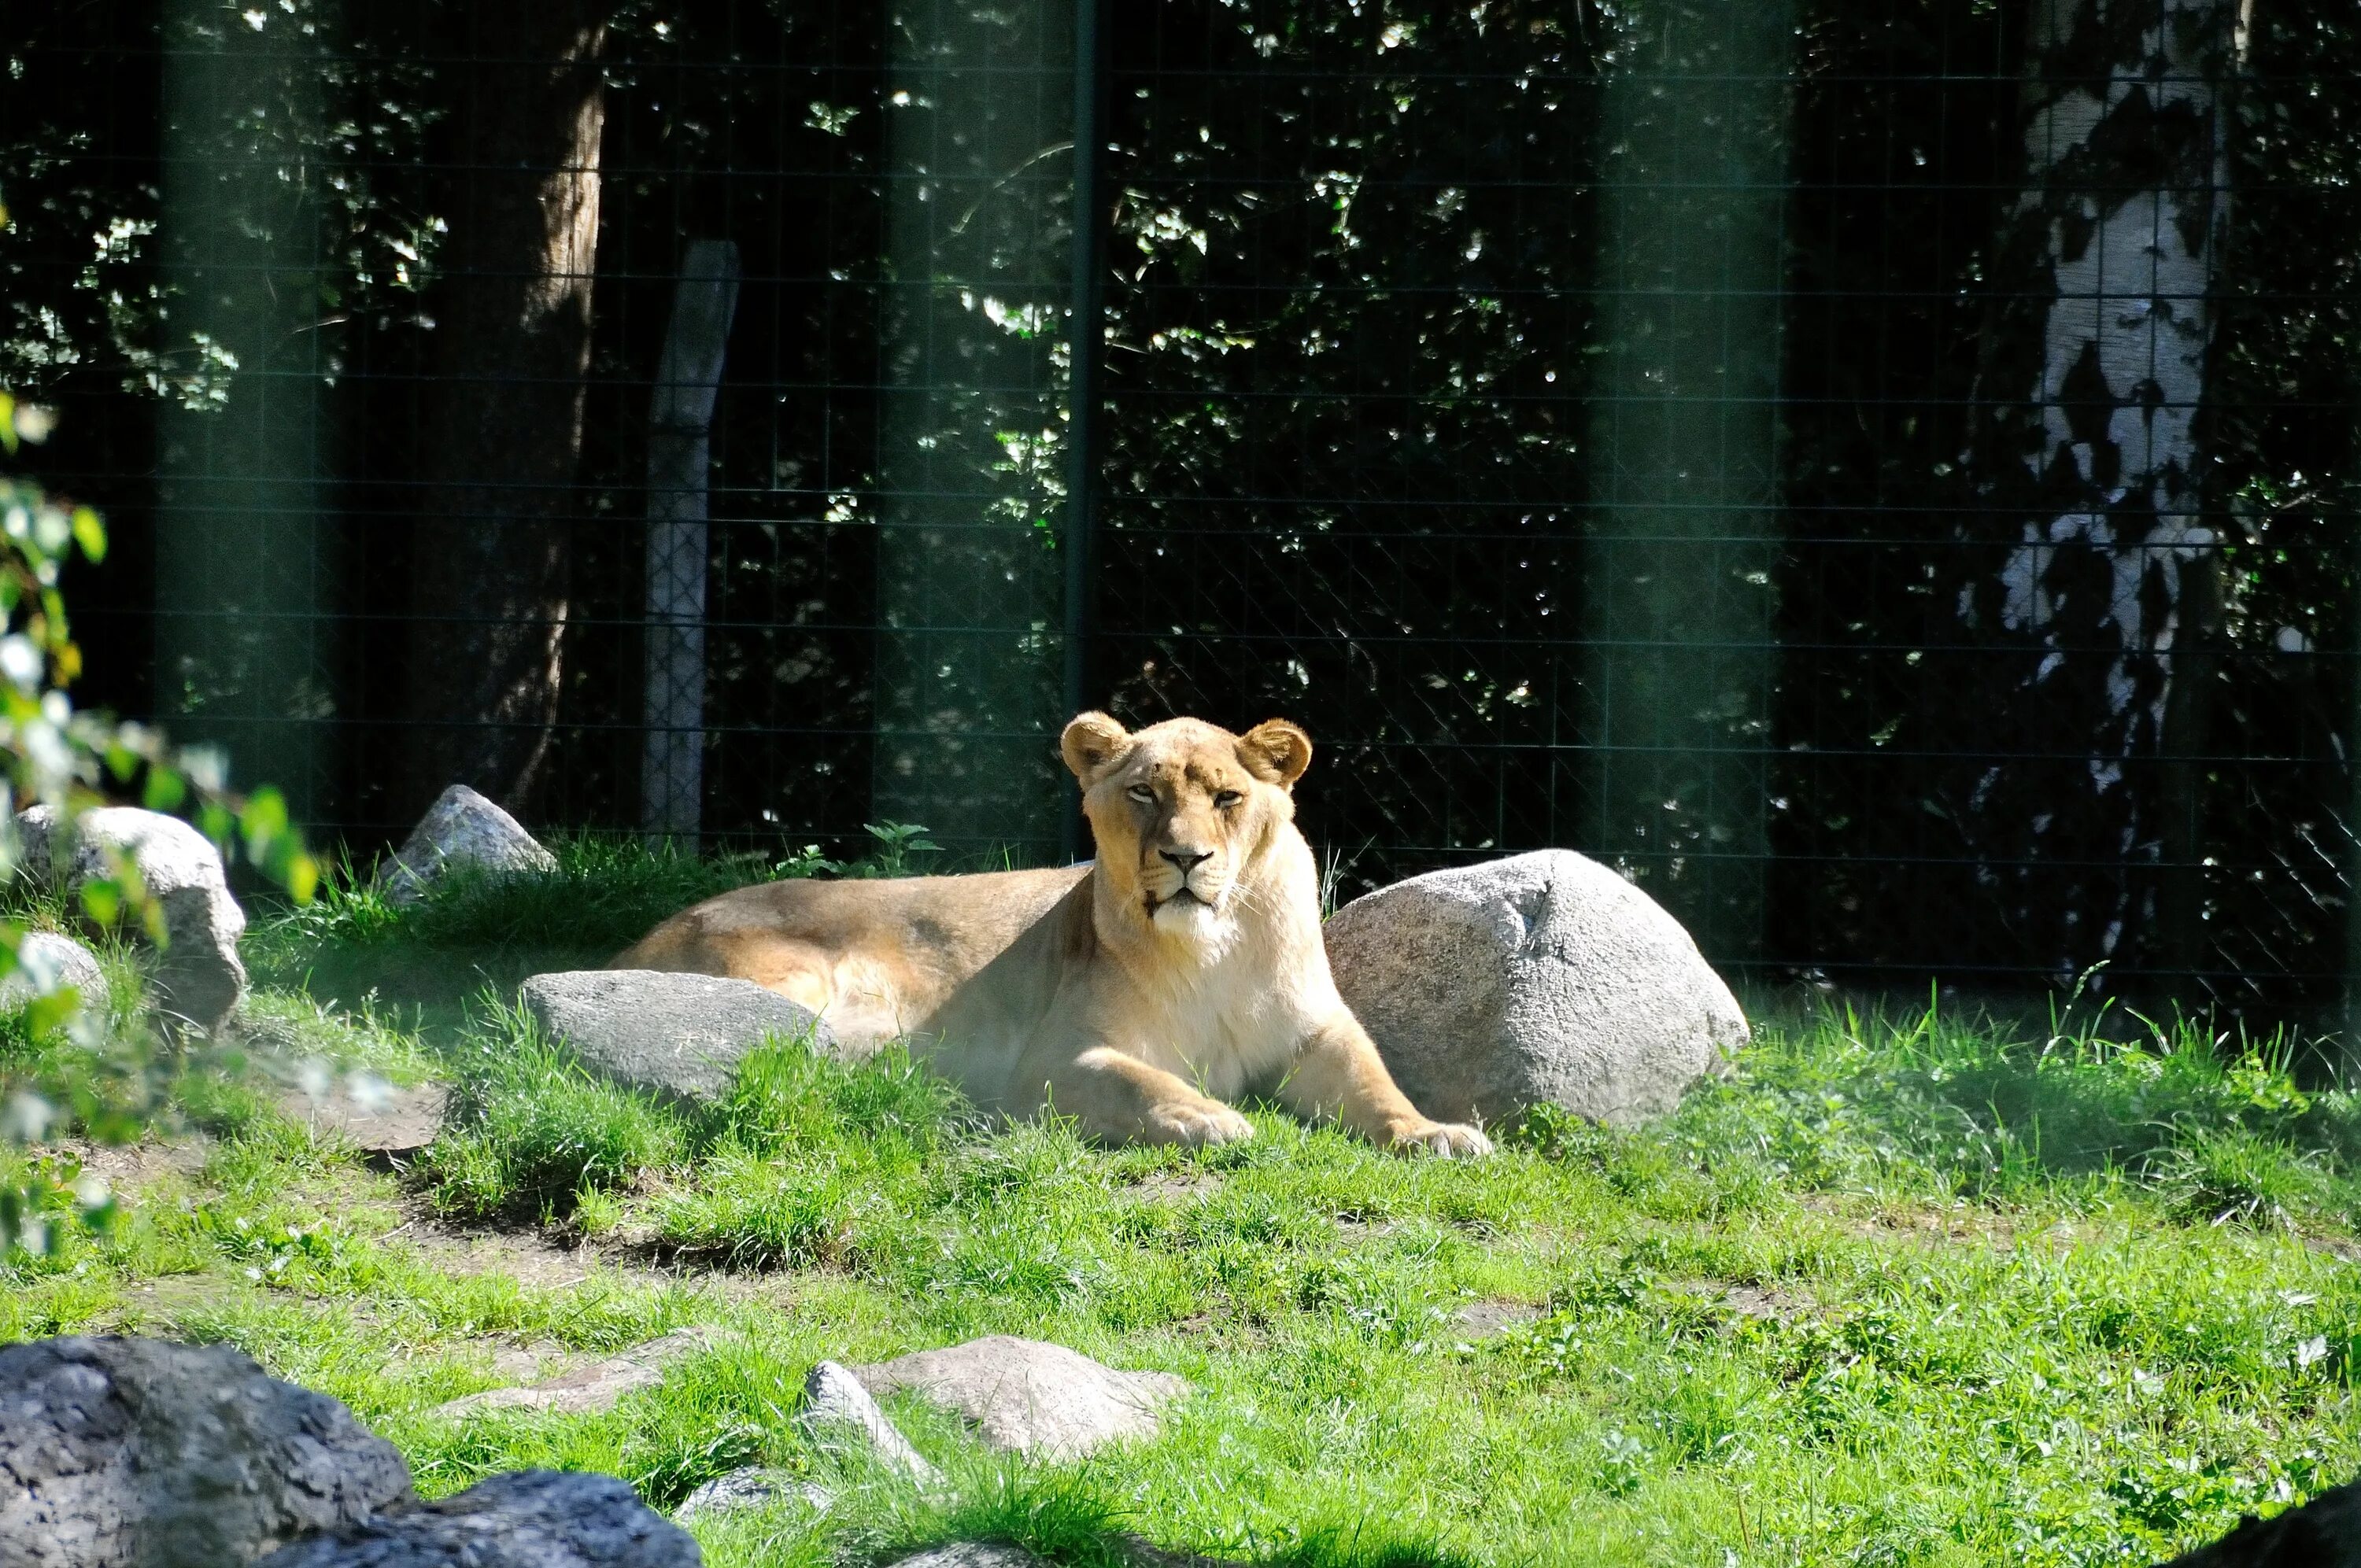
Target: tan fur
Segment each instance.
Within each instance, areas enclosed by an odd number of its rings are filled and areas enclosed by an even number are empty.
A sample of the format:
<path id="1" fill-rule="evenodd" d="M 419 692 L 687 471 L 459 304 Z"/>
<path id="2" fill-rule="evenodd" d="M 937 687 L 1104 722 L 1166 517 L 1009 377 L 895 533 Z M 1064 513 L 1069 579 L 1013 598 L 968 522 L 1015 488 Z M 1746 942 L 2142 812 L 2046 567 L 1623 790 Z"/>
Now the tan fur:
<path id="1" fill-rule="evenodd" d="M 1021 1116 L 1049 1108 L 1107 1140 L 1208 1145 L 1251 1137 L 1252 1125 L 1224 1101 L 1267 1092 L 1306 1118 L 1333 1119 L 1386 1146 L 1461 1156 L 1489 1152 L 1479 1130 L 1430 1121 L 1408 1102 L 1334 985 L 1322 943 L 1314 860 L 1293 821 L 1292 784 L 1311 761 L 1311 741 L 1297 727 L 1274 719 L 1240 736 L 1195 719 L 1173 719 L 1131 734 L 1104 714 L 1088 713 L 1065 729 L 1062 754 L 1081 783 L 1099 855 L 1093 864 L 1056 870 L 878 881 L 783 882 L 725 894 L 664 922 L 611 965 L 749 978 L 821 1012 L 842 1044 L 857 1052 L 903 1035 L 983 1107 Z"/>

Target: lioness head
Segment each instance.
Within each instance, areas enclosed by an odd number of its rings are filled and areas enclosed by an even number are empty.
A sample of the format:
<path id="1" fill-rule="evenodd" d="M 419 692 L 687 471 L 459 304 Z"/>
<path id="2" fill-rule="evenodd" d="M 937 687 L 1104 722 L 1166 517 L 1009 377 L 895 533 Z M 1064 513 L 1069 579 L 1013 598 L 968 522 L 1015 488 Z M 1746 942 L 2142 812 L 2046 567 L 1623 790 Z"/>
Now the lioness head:
<path id="1" fill-rule="evenodd" d="M 1104 713 L 1088 712 L 1075 718 L 1062 733 L 1062 755 L 1082 786 L 1084 810 L 1093 830 L 1099 866 L 1124 905 L 1161 935 L 1200 944 L 1224 944 L 1235 928 L 1237 883 L 1278 833 L 1293 821 L 1291 786 L 1309 764 L 1312 748 L 1307 735 L 1293 724 L 1271 719 L 1240 736 L 1201 720 L 1176 718 L 1132 733 Z"/>

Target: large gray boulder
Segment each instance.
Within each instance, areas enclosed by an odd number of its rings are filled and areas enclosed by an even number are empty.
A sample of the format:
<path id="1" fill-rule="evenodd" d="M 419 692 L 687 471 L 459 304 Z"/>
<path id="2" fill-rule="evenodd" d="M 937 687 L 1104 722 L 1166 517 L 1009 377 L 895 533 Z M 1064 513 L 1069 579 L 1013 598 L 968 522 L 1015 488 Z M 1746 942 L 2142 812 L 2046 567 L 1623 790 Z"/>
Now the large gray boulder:
<path id="1" fill-rule="evenodd" d="M 851 1368 L 852 1374 L 873 1397 L 906 1389 L 968 1420 L 989 1447 L 1060 1460 L 1077 1459 L 1117 1440 L 1151 1438 L 1159 1429 L 1159 1408 L 1189 1393 L 1188 1382 L 1171 1374 L 1119 1372 L 1060 1345 L 1009 1336 L 990 1336 L 944 1349 L 916 1353 L 880 1364 Z"/>
<path id="2" fill-rule="evenodd" d="M 408 1467 L 392 1445 L 363 1430 L 340 1402 L 274 1379 L 236 1350 L 138 1339 L 75 1337 L 0 1345 L 0 1568 L 211 1568 L 241 1563 L 317 1531 L 350 1525 L 413 1499 Z"/>
<path id="3" fill-rule="evenodd" d="M 70 988 L 77 992 L 82 1008 L 103 1012 L 109 991 L 97 956 L 77 940 L 53 932 L 27 931 L 21 936 L 16 950 L 17 968 L 0 979 L 0 1008 L 21 1007 L 38 997 Z"/>
<path id="4" fill-rule="evenodd" d="M 491 876 L 544 873 L 557 870 L 556 859 L 502 807 L 468 786 L 454 784 L 435 801 L 380 874 L 380 884 L 388 900 L 398 905 L 415 904 L 455 866 L 465 866 Z"/>
<path id="5" fill-rule="evenodd" d="M 171 1016 L 210 1033 L 228 1017 L 244 993 L 247 977 L 237 948 L 247 918 L 228 890 L 223 861 L 212 842 L 188 822 L 134 807 L 98 807 L 80 813 L 69 845 L 56 813 L 48 806 L 35 806 L 16 818 L 27 874 L 76 888 L 88 880 L 110 876 L 115 858 L 128 862 L 160 909 L 167 940 L 153 976 L 160 1004 Z"/>
<path id="6" fill-rule="evenodd" d="M 495 1475 L 461 1494 L 325 1533 L 275 1552 L 255 1568 L 701 1568 L 701 1552 L 691 1536 L 642 1504 L 628 1484 L 596 1474 L 525 1471 Z"/>
<path id="7" fill-rule="evenodd" d="M 1423 1113 L 1438 1119 L 1502 1122 L 1543 1101 L 1606 1124 L 1631 1124 L 1669 1112 L 1699 1077 L 1722 1071 L 1750 1035 L 1740 1005 L 1682 927 L 1654 901 L 1609 868 L 1568 850 L 1551 850 L 1415 877 L 1353 901 L 1326 923 L 1324 938 L 1338 989 L 1376 1043 L 1400 1086 Z"/>
<path id="8" fill-rule="evenodd" d="M 566 1043 L 585 1065 L 613 1081 L 696 1103 L 714 1103 L 729 1095 L 741 1059 L 767 1037 L 808 1038 L 816 1050 L 832 1050 L 834 1037 L 810 1010 L 751 981 L 697 974 L 628 970 L 563 971 L 533 976 L 522 986 L 521 1002 L 547 1035 Z"/>

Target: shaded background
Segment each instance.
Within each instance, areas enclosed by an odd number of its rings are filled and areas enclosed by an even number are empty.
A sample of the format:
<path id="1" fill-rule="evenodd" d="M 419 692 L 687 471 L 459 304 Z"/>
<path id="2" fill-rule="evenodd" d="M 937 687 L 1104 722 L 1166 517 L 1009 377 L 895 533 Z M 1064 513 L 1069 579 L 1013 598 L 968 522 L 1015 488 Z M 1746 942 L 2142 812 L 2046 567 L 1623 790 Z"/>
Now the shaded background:
<path id="1" fill-rule="evenodd" d="M 641 822 L 649 400 L 686 244 L 728 239 L 742 265 L 710 442 L 701 829 L 709 845 L 846 851 L 878 820 L 925 823 L 959 864 L 1053 860 L 1071 846 L 1053 737 L 1077 700 L 1126 718 L 1299 718 L 1320 744 L 1303 817 L 1345 895 L 1419 870 L 1551 844 L 1610 859 L 1690 923 L 1711 957 L 1758 981 L 2043 992 L 2091 970 L 2115 995 L 2315 1026 L 2342 1021 L 2353 936 L 2356 253 L 2361 24 L 2330 0 L 1871 0 L 1082 5 L 661 3 L 554 7 L 534 30 L 462 5 L 276 0 L 245 12 L 170 3 L 10 5 L 0 125 L 0 379 L 61 413 L 35 471 L 111 514 L 116 553 L 70 584 L 91 668 L 80 696 L 229 749 L 237 779 L 279 781 L 315 834 L 374 855 L 454 776 L 499 795 L 535 826 L 633 830 Z M 520 177 L 574 199 L 575 249 L 535 247 Z M 1096 396 L 1072 417 L 1078 342 Z M 1076 192 L 1078 120 L 1097 168 Z"/>

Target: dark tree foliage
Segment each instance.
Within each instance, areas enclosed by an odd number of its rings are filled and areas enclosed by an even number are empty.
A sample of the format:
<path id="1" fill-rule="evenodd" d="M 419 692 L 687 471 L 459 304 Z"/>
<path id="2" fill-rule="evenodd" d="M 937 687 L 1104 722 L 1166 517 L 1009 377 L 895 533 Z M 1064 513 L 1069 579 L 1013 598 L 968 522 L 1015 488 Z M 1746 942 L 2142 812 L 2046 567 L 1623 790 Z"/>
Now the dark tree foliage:
<path id="1" fill-rule="evenodd" d="M 1600 295 L 1621 35 L 1678 59 L 1707 4 L 1169 3 L 1111 8 L 1103 505 L 1092 686 L 1125 717 L 1301 718 L 1322 741 L 1305 815 L 1358 883 L 1548 841 L 1627 854 L 1599 789 L 1602 480 L 1619 454 L 1595 417 L 1622 342 Z M 2119 872 L 2121 847 L 2064 836 L 2013 886 L 1962 817 L 1993 749 L 2071 750 L 2009 729 L 2018 674 L 1962 633 L 1959 590 L 2022 521 L 1977 488 L 1971 414 L 2013 344 L 2004 247 L 2025 183 L 2026 0 L 1801 0 L 1789 71 L 1775 521 L 1763 715 L 1685 717 L 1768 746 L 1769 862 L 1756 944 L 1769 976 L 1817 964 L 1850 979 L 2049 980 L 2063 957 L 2055 930 L 2025 921 L 2049 880 Z M 708 828 L 757 840 L 848 846 L 873 815 L 880 494 L 891 323 L 895 37 L 881 5 L 634 0 L 609 35 L 600 219 L 561 710 L 533 815 L 612 827 L 635 819 L 642 447 L 650 377 L 685 242 L 733 239 L 745 268 L 714 436 Z M 2341 4 L 2261 5 L 2222 139 L 2231 188 L 2201 428 L 2207 593 L 2176 656 L 2174 742 L 2154 752 L 2163 870 L 2150 933 L 2123 959 L 2179 998 L 2290 1016 L 2329 1001 L 2345 960 L 2354 724 L 2356 249 L 2361 28 Z M 45 468 L 117 514 L 116 554 L 84 585 L 93 688 L 133 711 L 153 707 L 144 547 L 157 404 L 205 384 L 203 348 L 176 340 L 157 254 L 158 11 L 80 5 L 12 9 L 5 45 L 27 87 L 0 100 L 0 375 L 64 411 Z M 462 75 L 449 7 L 354 4 L 316 9 L 326 87 L 320 330 L 332 338 L 334 613 L 352 623 L 335 689 L 330 822 L 368 844 L 401 827 L 399 629 L 407 620 L 439 339 Z M 979 451 L 1007 435 L 1005 506 L 1059 526 L 1063 432 L 1038 430 L 1038 389 L 976 383 L 962 403 Z M 1676 800 L 1635 865 L 1711 859 L 1720 822 Z"/>
<path id="2" fill-rule="evenodd" d="M 1327 746 L 1303 787 L 1313 824 L 1364 883 L 1455 856 L 1545 842 L 1576 822 L 1580 762 L 1548 746 L 1574 725 L 1587 345 L 1591 343 L 1598 21 L 1586 7 L 1518 4 L 1420 7 L 1177 5 L 1116 10 L 1105 519 L 1097 674 L 1126 720 L 1199 712 L 1232 723 L 1296 716 Z"/>

